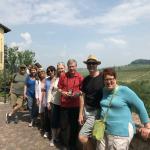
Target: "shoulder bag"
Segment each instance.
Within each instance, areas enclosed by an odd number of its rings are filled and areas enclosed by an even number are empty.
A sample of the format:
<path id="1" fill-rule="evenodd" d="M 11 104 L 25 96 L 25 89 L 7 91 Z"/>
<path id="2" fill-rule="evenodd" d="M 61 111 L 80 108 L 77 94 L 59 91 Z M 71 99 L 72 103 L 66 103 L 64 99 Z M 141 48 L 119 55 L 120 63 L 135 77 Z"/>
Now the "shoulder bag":
<path id="1" fill-rule="evenodd" d="M 111 108 L 112 99 L 113 99 L 117 89 L 115 87 L 115 89 L 112 96 L 108 107 L 103 119 L 95 120 L 94 126 L 93 127 L 92 134 L 93 138 L 99 141 L 101 141 L 103 139 L 105 130 L 105 124 L 107 117 L 110 106 Z"/>

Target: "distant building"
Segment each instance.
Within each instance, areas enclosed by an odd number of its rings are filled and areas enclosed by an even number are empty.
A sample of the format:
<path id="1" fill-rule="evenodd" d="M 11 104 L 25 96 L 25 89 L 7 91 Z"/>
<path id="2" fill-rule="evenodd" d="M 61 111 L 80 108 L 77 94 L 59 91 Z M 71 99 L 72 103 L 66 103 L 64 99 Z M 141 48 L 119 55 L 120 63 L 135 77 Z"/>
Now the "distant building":
<path id="1" fill-rule="evenodd" d="M 5 26 L 1 24 L 0 25 L 0 71 L 4 69 L 4 33 L 8 33 L 6 32 L 12 31 L 10 29 Z"/>

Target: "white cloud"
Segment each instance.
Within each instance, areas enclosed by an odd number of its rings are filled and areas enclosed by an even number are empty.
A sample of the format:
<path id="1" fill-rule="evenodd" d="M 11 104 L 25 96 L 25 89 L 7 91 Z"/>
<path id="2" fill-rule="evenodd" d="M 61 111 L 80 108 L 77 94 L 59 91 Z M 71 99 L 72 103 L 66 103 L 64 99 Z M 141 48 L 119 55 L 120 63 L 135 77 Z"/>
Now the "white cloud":
<path id="1" fill-rule="evenodd" d="M 87 50 L 98 50 L 96 51 L 101 50 L 109 49 L 111 46 L 111 48 L 118 47 L 122 48 L 127 46 L 127 41 L 121 37 L 117 36 L 119 37 L 108 37 L 101 40 L 101 42 L 97 42 L 93 41 L 92 42 L 88 42 L 85 47 L 86 47 Z"/>
<path id="2" fill-rule="evenodd" d="M 126 45 L 127 43 L 128 42 L 123 39 L 119 38 L 110 37 L 105 39 L 104 40 L 104 41 L 109 42 L 116 45 Z"/>
<path id="3" fill-rule="evenodd" d="M 0 18 L 1 22 L 8 24 L 12 24 L 14 25 L 31 23 L 35 24 L 46 23 L 52 23 L 65 25 L 72 26 L 96 26 L 100 33 L 104 32 L 102 33 L 113 32 L 117 32 L 124 27 L 132 25 L 138 23 L 146 18 L 150 16 L 150 0 L 124 0 L 118 4 L 119 5 L 114 6 L 106 12 L 100 12 L 95 15 L 94 10 L 91 4 L 92 3 L 85 3 L 84 1 L 84 6 L 80 1 L 66 0 L 59 0 L 55 1 L 51 0 L 44 1 L 36 0 L 1 0 L 0 3 Z M 93 16 L 90 15 L 86 15 L 87 11 L 88 9 L 88 14 L 92 14 Z M 99 6 L 100 5 L 97 5 L 97 10 Z"/>
<path id="4" fill-rule="evenodd" d="M 91 50 L 99 50 L 104 49 L 104 45 L 100 43 L 96 42 L 89 42 L 88 44 L 87 42 L 86 49 Z"/>
<path id="5" fill-rule="evenodd" d="M 2 22 L 9 24 L 15 24 L 34 23 L 53 23 L 62 24 L 66 25 L 81 24 L 82 21 L 81 21 L 75 17 L 79 15 L 79 13 L 78 9 L 73 6 L 71 2 L 62 0 L 56 1 L 48 0 L 50 1 L 37 1 L 33 3 L 33 0 L 29 1 L 28 0 L 24 0 L 20 1 L 21 0 L 17 0 L 11 1 L 13 0 L 8 0 L 4 1 L 4 0 L 0 2 L 0 17 Z M 7 8 L 5 7 L 6 5 L 7 7 Z"/>
<path id="6" fill-rule="evenodd" d="M 15 42 L 11 42 L 10 45 L 10 47 L 15 47 L 19 45 Z"/>
<path id="7" fill-rule="evenodd" d="M 125 0 L 121 3 L 113 7 L 109 11 L 102 14 L 98 14 L 95 16 L 90 17 L 86 16 L 82 10 L 82 5 L 79 6 L 75 5 L 75 2 L 71 0 L 60 0 L 54 1 L 50 0 L 46 1 L 34 0 L 1 0 L 0 3 L 0 18 L 2 22 L 9 24 L 14 24 L 35 23 L 52 23 L 75 26 L 78 25 L 96 25 L 102 29 L 103 30 L 108 29 L 107 32 L 112 30 L 118 31 L 120 28 L 131 25 L 137 23 L 142 19 L 150 16 L 150 1 L 148 0 Z M 88 3 L 85 3 L 86 7 L 89 8 Z M 88 9 L 92 14 L 93 9 L 91 8 L 92 9 Z"/>
<path id="8" fill-rule="evenodd" d="M 19 50 L 27 48 L 31 45 L 32 41 L 32 39 L 30 33 L 26 32 L 25 33 L 21 33 L 20 36 L 22 37 L 23 41 L 21 42 L 12 42 L 10 43 L 10 47 L 17 47 L 15 46 L 19 47 Z"/>
<path id="9" fill-rule="evenodd" d="M 20 36 L 24 39 L 25 43 L 29 45 L 30 43 L 31 45 L 32 41 L 30 33 L 26 32 L 25 33 L 21 33 Z"/>
<path id="10" fill-rule="evenodd" d="M 96 19 L 100 24 L 104 25 L 104 28 L 106 28 L 106 27 L 113 30 L 118 30 L 123 27 L 138 23 L 140 20 L 150 16 L 150 1 L 148 0 L 124 0 L 126 1 L 120 4 L 121 5 L 116 6 L 111 10 L 107 13 L 100 17 Z"/>

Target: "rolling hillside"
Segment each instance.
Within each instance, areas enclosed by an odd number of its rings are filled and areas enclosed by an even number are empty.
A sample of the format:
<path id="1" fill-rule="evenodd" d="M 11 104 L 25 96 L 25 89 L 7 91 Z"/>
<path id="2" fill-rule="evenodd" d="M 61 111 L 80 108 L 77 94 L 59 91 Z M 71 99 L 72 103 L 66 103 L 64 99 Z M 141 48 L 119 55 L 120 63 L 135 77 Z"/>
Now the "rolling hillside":
<path id="1" fill-rule="evenodd" d="M 137 65 L 130 65 L 132 64 L 129 65 L 120 67 L 116 67 L 116 69 L 118 76 L 118 80 L 123 82 L 127 82 L 140 81 L 150 80 L 150 65 L 144 65 L 138 64 L 140 65 L 135 64 Z"/>

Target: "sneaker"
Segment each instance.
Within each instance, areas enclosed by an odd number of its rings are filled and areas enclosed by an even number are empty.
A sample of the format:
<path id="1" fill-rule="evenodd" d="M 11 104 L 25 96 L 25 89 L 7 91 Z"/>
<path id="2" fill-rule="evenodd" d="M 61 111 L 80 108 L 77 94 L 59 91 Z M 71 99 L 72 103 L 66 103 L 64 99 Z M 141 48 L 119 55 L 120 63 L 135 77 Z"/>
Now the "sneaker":
<path id="1" fill-rule="evenodd" d="M 48 132 L 45 132 L 43 136 L 44 138 L 48 138 Z"/>
<path id="2" fill-rule="evenodd" d="M 9 113 L 6 113 L 6 122 L 7 124 L 10 123 L 10 118 Z"/>
<path id="3" fill-rule="evenodd" d="M 52 147 L 55 146 L 54 143 L 53 138 L 50 142 L 50 146 Z"/>
<path id="4" fill-rule="evenodd" d="M 29 123 L 28 127 L 33 127 L 33 120 Z"/>
<path id="5" fill-rule="evenodd" d="M 18 122 L 18 116 L 14 116 L 16 117 L 13 119 L 15 119 L 14 122 L 16 125 Z"/>

